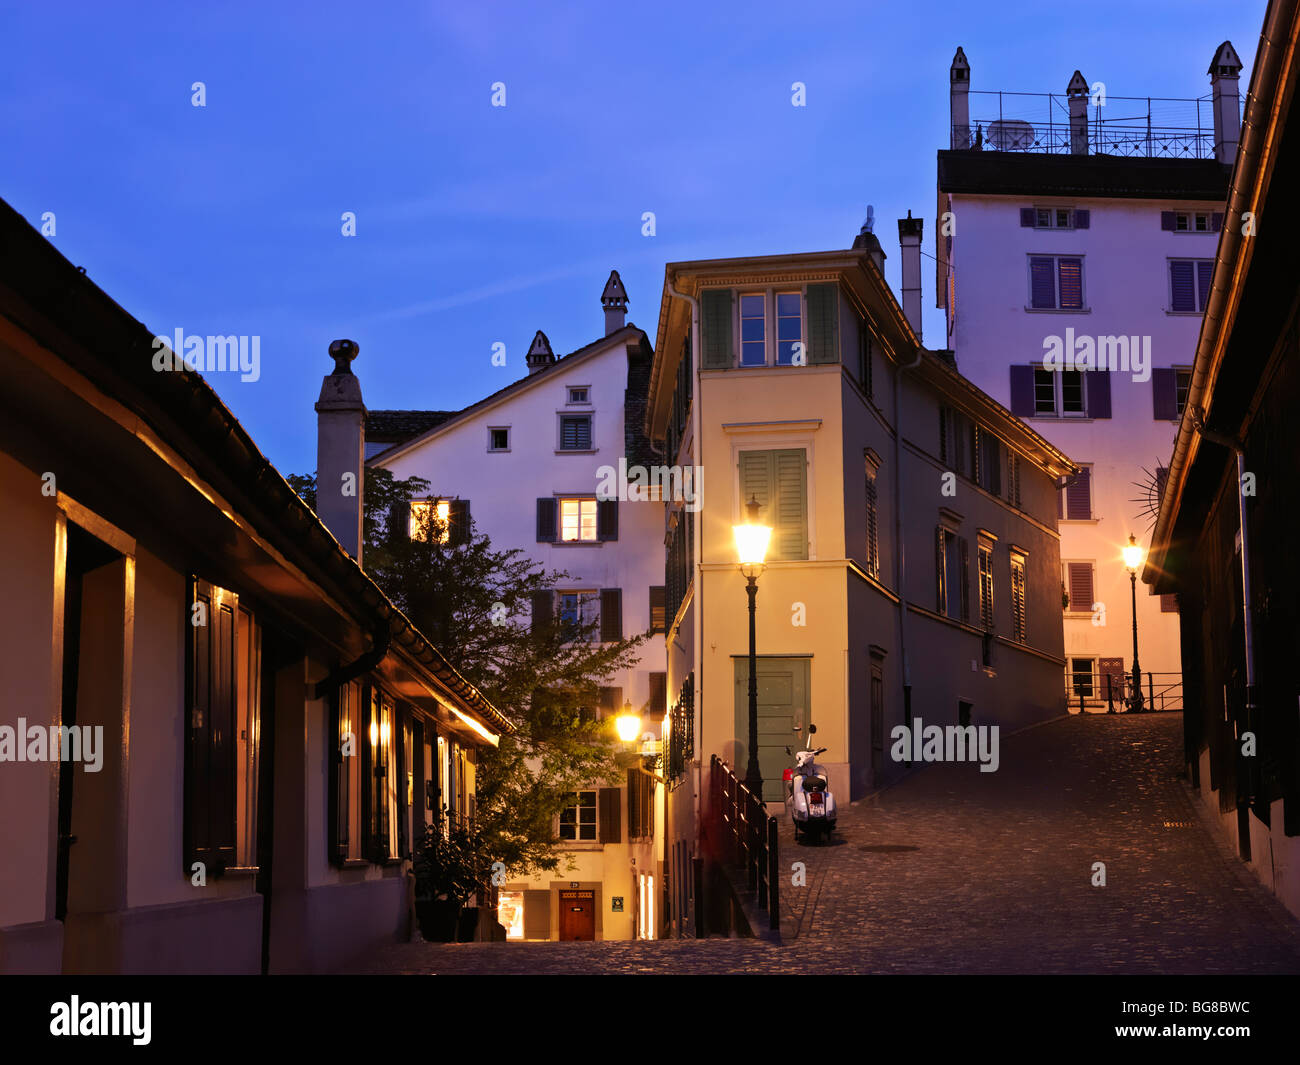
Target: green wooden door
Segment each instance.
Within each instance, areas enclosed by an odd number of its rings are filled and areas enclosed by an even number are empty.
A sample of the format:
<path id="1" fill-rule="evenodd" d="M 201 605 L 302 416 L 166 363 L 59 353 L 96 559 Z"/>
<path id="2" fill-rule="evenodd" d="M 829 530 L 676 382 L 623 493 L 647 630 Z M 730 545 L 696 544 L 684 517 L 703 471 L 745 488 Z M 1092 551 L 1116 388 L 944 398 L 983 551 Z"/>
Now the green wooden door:
<path id="1" fill-rule="evenodd" d="M 784 799 L 783 772 L 794 760 L 784 751 L 787 745 L 793 750 L 802 744 L 810 719 L 810 660 L 806 658 L 758 658 L 757 663 L 758 720 L 758 752 L 765 801 L 778 802 Z M 735 693 L 736 774 L 743 780 L 747 769 L 749 748 L 748 682 L 749 659 L 745 656 L 734 657 Z M 796 735 L 793 728 L 797 721 L 803 731 Z"/>

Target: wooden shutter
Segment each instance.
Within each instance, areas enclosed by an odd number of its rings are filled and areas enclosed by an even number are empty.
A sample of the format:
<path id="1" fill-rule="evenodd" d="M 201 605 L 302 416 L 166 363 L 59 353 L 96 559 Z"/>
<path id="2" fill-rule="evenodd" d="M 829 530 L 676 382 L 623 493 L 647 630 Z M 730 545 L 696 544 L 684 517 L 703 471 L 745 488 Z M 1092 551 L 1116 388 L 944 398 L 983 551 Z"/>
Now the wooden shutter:
<path id="1" fill-rule="evenodd" d="M 1036 220 L 1036 213 L 1034 208 L 1030 207 L 1022 207 L 1020 210 L 1020 227 L 1034 228 Z"/>
<path id="2" fill-rule="evenodd" d="M 621 823 L 622 815 L 621 788 L 599 788 L 599 840 L 602 844 L 611 843 L 620 843 L 622 839 Z"/>
<path id="3" fill-rule="evenodd" d="M 765 451 L 746 451 L 739 454 L 739 470 L 741 514 L 745 514 L 744 507 L 752 499 L 756 500 L 761 508 L 759 514 L 761 520 L 768 524 L 775 525 L 772 505 L 772 486 L 773 478 L 771 452 Z M 684 520 L 689 521 L 690 515 L 683 514 Z M 772 548 L 778 546 L 773 542 Z"/>
<path id="4" fill-rule="evenodd" d="M 551 892 L 547 890 L 530 890 L 524 890 L 524 938 L 530 940 L 549 940 L 550 924 L 550 912 Z"/>
<path id="5" fill-rule="evenodd" d="M 839 363 L 838 325 L 839 309 L 838 283 L 834 282 L 807 284 L 806 297 L 808 324 L 807 332 L 809 348 L 808 361 L 814 365 Z"/>
<path id="6" fill-rule="evenodd" d="M 733 295 L 730 289 L 713 289 L 703 291 L 700 296 L 702 369 L 715 369 L 730 368 L 734 362 L 732 334 L 732 311 Z"/>
<path id="7" fill-rule="evenodd" d="M 652 633 L 666 633 L 666 586 L 650 586 L 649 594 L 650 626 L 648 630 Z"/>
<path id="8" fill-rule="evenodd" d="M 330 759 L 328 837 L 330 842 L 329 857 L 332 864 L 340 865 L 347 859 L 350 839 L 350 790 L 349 761 L 343 754 L 342 743 L 343 721 L 345 714 L 343 705 L 351 696 L 351 685 L 346 683 L 335 688 L 330 701 L 329 726 L 333 742 Z"/>
<path id="9" fill-rule="evenodd" d="M 666 672 L 651 672 L 649 675 L 650 689 L 649 710 L 652 715 L 661 715 L 666 713 L 667 707 L 666 684 Z"/>
<path id="10" fill-rule="evenodd" d="M 603 719 L 611 718 L 622 712 L 623 704 L 623 690 L 621 686 L 600 686 L 598 699 L 599 717 Z"/>
<path id="11" fill-rule="evenodd" d="M 1062 257 L 1057 260 L 1059 280 L 1059 308 L 1064 309 L 1081 309 L 1083 305 L 1082 259 L 1077 257 Z"/>
<path id="12" fill-rule="evenodd" d="M 618 511 L 618 500 L 597 500 L 597 539 L 602 542 L 617 541 L 619 534 Z"/>
<path id="13" fill-rule="evenodd" d="M 557 538 L 557 521 L 558 501 L 554 498 L 537 498 L 536 531 L 536 542 L 554 543 Z"/>
<path id="14" fill-rule="evenodd" d="M 1161 229 L 1164 231 L 1175 231 L 1176 227 L 1176 213 L 1172 211 L 1160 211 Z"/>
<path id="15" fill-rule="evenodd" d="M 786 449 L 774 452 L 775 478 L 777 493 L 774 538 L 778 538 L 778 550 L 774 557 L 788 559 L 808 559 L 807 503 L 806 492 L 806 458 L 804 449 Z"/>
<path id="16" fill-rule="evenodd" d="M 867 475 L 865 487 L 866 515 L 866 560 L 868 573 L 878 578 L 879 574 L 878 517 L 877 511 L 878 497 L 875 476 Z"/>
<path id="17" fill-rule="evenodd" d="M 1071 520 L 1086 520 L 1092 518 L 1091 503 L 1090 468 L 1084 467 L 1077 476 L 1068 482 L 1066 489 L 1066 517 Z"/>
<path id="18" fill-rule="evenodd" d="M 408 711 L 401 705 L 394 708 L 391 729 L 393 752 L 393 763 L 390 769 L 395 783 L 397 823 L 397 856 L 408 857 L 408 835 L 407 775 L 412 766 L 412 755 L 407 738 L 408 722 Z"/>
<path id="19" fill-rule="evenodd" d="M 1086 229 L 1090 228 L 1090 211 L 1086 209 L 1076 209 L 1073 213 L 1073 224 L 1076 229 Z"/>
<path id="20" fill-rule="evenodd" d="M 195 578 L 191 580 L 191 603 L 204 603 L 207 614 L 206 625 L 190 625 L 187 667 L 190 709 L 189 732 L 185 768 L 185 876 L 190 876 L 192 862 L 203 862 L 209 875 L 219 875 L 236 860 L 236 799 L 237 657 L 236 648 L 238 600 L 236 595 Z"/>
<path id="21" fill-rule="evenodd" d="M 1110 370 L 1087 371 L 1085 382 L 1087 393 L 1087 416 L 1094 419 L 1108 419 L 1112 417 Z"/>
<path id="22" fill-rule="evenodd" d="M 948 432 L 949 412 L 946 406 L 941 405 L 938 409 L 939 419 L 939 453 L 941 462 L 948 464 L 949 446 Z"/>
<path id="23" fill-rule="evenodd" d="M 945 572 L 946 566 L 946 531 L 942 526 L 938 526 L 936 542 L 936 566 L 937 584 L 936 611 L 941 614 L 946 614 L 946 590 L 945 586 L 946 576 Z"/>
<path id="24" fill-rule="evenodd" d="M 1056 305 L 1055 280 L 1055 261 L 1049 257 L 1030 257 L 1031 307 L 1035 309 L 1054 309 Z"/>
<path id="25" fill-rule="evenodd" d="M 1179 609 L 1176 593 L 1164 593 L 1160 595 L 1160 608 L 1161 612 L 1172 612 L 1177 613 Z"/>
<path id="26" fill-rule="evenodd" d="M 1219 232 L 1222 228 L 1223 214 L 1219 212 L 1212 212 L 1210 218 L 1210 230 L 1213 232 Z"/>
<path id="27" fill-rule="evenodd" d="M 621 589 L 616 588 L 600 590 L 600 638 L 602 642 L 616 642 L 622 640 L 623 636 L 621 594 Z"/>
<path id="28" fill-rule="evenodd" d="M 1171 260 L 1169 264 L 1171 289 L 1171 310 L 1178 312 L 1191 312 L 1196 311 L 1193 262 L 1189 260 Z"/>
<path id="29" fill-rule="evenodd" d="M 1093 601 L 1093 568 L 1091 563 L 1083 562 L 1072 562 L 1067 564 L 1069 604 L 1069 611 L 1086 613 L 1091 612 Z"/>
<path id="30" fill-rule="evenodd" d="M 1152 373 L 1153 414 L 1154 420 L 1177 420 L 1177 402 L 1176 371 L 1170 368 L 1154 368 Z"/>
<path id="31" fill-rule="evenodd" d="M 532 592 L 531 630 L 537 633 L 555 622 L 555 594 L 553 590 Z"/>
<path id="32" fill-rule="evenodd" d="M 1034 367 L 1027 365 L 1011 365 L 1010 370 L 1010 397 L 1012 413 L 1019 417 L 1029 417 L 1034 415 L 1036 411 L 1034 381 Z"/>
<path id="33" fill-rule="evenodd" d="M 970 596 L 968 540 L 963 537 L 958 539 L 960 572 L 961 598 L 961 620 L 965 622 L 970 620 Z"/>
<path id="34" fill-rule="evenodd" d="M 1203 311 L 1207 307 L 1214 265 L 1212 261 L 1204 260 L 1196 262 L 1198 300 L 1199 298 L 1198 310 Z"/>
<path id="35" fill-rule="evenodd" d="M 449 512 L 449 524 L 448 539 L 450 545 L 461 545 L 469 543 L 470 513 L 470 505 L 468 500 L 455 499 L 450 501 Z"/>

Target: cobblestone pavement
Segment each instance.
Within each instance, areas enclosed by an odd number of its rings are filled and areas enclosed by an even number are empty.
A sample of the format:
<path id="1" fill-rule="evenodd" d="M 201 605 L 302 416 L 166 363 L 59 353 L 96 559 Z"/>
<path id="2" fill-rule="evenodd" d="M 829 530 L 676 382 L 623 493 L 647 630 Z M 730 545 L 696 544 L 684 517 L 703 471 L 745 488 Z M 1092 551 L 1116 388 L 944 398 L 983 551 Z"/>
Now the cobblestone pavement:
<path id="1" fill-rule="evenodd" d="M 815 971 L 838 973 L 1300 973 L 1300 926 L 1209 830 L 1180 777 L 1181 714 L 1067 717 L 1002 738 L 1000 770 L 982 775 L 976 765 L 925 765 L 892 787 L 842 809 L 836 839 L 829 845 L 795 845 L 787 827 L 781 843 L 782 864 L 806 863 L 807 887 L 783 887 L 782 945 L 752 939 L 532 944 L 394 944 L 366 960 L 357 971 L 387 973 L 706 973 Z M 1092 886 L 1094 862 L 1105 862 L 1106 887 Z"/>

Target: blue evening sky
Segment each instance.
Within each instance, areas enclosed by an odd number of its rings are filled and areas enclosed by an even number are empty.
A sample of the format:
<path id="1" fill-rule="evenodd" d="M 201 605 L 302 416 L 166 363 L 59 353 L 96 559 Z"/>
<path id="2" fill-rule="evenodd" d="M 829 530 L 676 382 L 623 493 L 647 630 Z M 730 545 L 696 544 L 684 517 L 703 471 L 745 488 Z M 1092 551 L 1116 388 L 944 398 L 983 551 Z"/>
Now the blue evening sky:
<path id="1" fill-rule="evenodd" d="M 847 248 L 872 203 L 891 285 L 898 287 L 897 218 L 911 211 L 926 220 L 924 251 L 934 254 L 935 150 L 947 146 L 949 61 L 960 43 L 972 64 L 972 89 L 1062 93 L 1075 67 L 1114 96 L 1200 97 L 1209 93 L 1208 67 L 1217 44 L 1231 38 L 1244 63 L 1241 92 L 1247 91 L 1265 0 L 1100 0 L 1064 5 L 986 0 L 843 3 L 381 3 L 46 3 L 0 8 L 7 62 L 0 66 L 0 195 L 35 224 L 54 211 L 56 247 L 154 333 L 260 335 L 262 376 L 255 384 L 217 373 L 208 379 L 281 471 L 311 471 L 315 462 L 315 403 L 332 338 L 353 337 L 368 407 L 461 408 L 525 373 L 523 355 L 536 329 L 545 330 L 558 354 L 576 349 L 604 333 L 598 298 L 610 268 L 619 268 L 631 298 L 629 319 L 655 336 L 665 261 Z M 927 340 L 938 346 L 943 318 L 933 307 L 933 261 L 922 260 Z M 357 236 L 340 235 L 342 212 L 356 212 Z M 206 83 L 206 108 L 191 106 L 193 82 Z M 506 107 L 491 107 L 491 85 L 506 84 Z M 490 365 L 494 342 L 506 344 L 507 367 Z M 806 107 L 791 106 L 794 81 L 806 83 Z M 656 236 L 641 235 L 645 211 L 656 214 Z"/>

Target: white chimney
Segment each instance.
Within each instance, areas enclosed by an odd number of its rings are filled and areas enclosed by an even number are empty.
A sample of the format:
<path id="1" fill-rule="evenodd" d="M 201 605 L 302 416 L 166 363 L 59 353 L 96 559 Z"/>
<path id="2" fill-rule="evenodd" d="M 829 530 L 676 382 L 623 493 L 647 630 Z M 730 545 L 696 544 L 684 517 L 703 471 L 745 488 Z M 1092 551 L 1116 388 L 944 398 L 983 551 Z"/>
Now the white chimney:
<path id="1" fill-rule="evenodd" d="M 898 220 L 898 226 L 901 250 L 902 294 L 902 309 L 918 340 L 922 337 L 922 307 L 920 254 L 923 225 L 923 219 L 913 218 L 909 209 L 907 218 Z"/>
<path id="2" fill-rule="evenodd" d="M 1216 51 L 1209 70 L 1211 76 L 1215 158 L 1218 162 L 1230 165 L 1235 162 L 1240 134 L 1240 116 L 1238 76 L 1242 68 L 1242 63 L 1230 41 L 1225 40 Z"/>
<path id="3" fill-rule="evenodd" d="M 617 270 L 612 270 L 601 297 L 601 301 L 605 318 L 605 335 L 609 335 L 624 327 L 628 300 L 627 294 Z"/>
<path id="4" fill-rule="evenodd" d="M 965 149 L 971 147 L 969 106 L 970 68 L 962 48 L 959 46 L 950 67 L 950 124 L 951 134 L 950 147 L 954 149 Z"/>
<path id="5" fill-rule="evenodd" d="M 1066 88 L 1068 100 L 1069 115 L 1070 153 L 1087 155 L 1089 151 L 1088 121 L 1089 87 L 1086 80 L 1079 70 L 1076 70 Z"/>
<path id="6" fill-rule="evenodd" d="M 330 344 L 329 353 L 335 361 L 335 371 L 324 378 L 320 396 L 315 406 L 318 417 L 317 485 L 316 514 L 344 548 L 358 563 L 362 563 L 365 416 L 359 381 L 348 365 L 359 353 L 359 346 L 351 340 L 339 339 Z"/>

